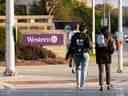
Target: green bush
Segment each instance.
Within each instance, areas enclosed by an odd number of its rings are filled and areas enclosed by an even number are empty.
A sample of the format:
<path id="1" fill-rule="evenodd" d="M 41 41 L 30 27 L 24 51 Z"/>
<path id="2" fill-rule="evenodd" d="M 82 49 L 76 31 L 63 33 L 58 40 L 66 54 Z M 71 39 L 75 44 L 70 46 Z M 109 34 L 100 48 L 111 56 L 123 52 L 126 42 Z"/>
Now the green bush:
<path id="1" fill-rule="evenodd" d="M 4 27 L 0 27 L 0 61 L 3 61 L 5 58 L 5 28 Z M 15 41 L 17 47 L 20 43 L 20 41 L 22 36 L 23 35 L 19 32 L 18 31 L 16 35 L 15 31 L 16 33 L 15 29 L 14 27 L 14 38 L 16 42 Z"/>
<path id="2" fill-rule="evenodd" d="M 5 58 L 4 59 L 5 55 L 5 51 L 1 51 L 0 49 L 0 61 L 3 61 Z"/>
<path id="3" fill-rule="evenodd" d="M 41 47 L 42 46 L 35 46 L 29 45 L 25 46 L 22 45 L 18 46 L 16 50 L 17 58 L 27 60 L 35 60 L 43 58 L 49 58 L 47 57 L 55 58 L 56 57 L 54 53 L 46 49 Z"/>
<path id="4" fill-rule="evenodd" d="M 5 29 L 2 27 L 0 27 L 0 61 L 3 61 L 5 56 Z"/>
<path id="5" fill-rule="evenodd" d="M 56 58 L 56 55 L 50 50 L 48 50 L 48 57 L 51 58 Z"/>
<path id="6" fill-rule="evenodd" d="M 17 33 L 15 30 L 14 34 L 15 38 L 16 46 L 19 46 L 21 42 L 22 38 L 22 33 L 18 31 Z"/>
<path id="7" fill-rule="evenodd" d="M 29 60 L 33 60 L 43 58 L 49 58 L 47 57 L 52 58 L 56 58 L 56 55 L 51 51 L 41 47 L 42 46 L 35 46 L 29 45 L 25 46 L 21 45 L 20 41 L 21 43 L 22 34 L 19 32 L 15 33 L 14 33 L 15 38 L 16 54 L 17 58 L 22 59 Z M 0 61 L 3 61 L 5 57 L 5 28 L 1 27 L 0 28 Z M 15 32 L 15 30 L 13 31 Z"/>

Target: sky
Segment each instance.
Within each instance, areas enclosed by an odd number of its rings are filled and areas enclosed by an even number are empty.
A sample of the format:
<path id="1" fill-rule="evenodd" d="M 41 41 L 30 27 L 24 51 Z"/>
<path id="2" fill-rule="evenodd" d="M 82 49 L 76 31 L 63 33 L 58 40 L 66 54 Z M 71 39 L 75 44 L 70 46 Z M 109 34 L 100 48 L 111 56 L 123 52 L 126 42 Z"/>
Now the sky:
<path id="1" fill-rule="evenodd" d="M 106 2 L 115 6 L 116 8 L 118 5 L 118 1 L 120 0 L 105 0 Z M 123 4 L 123 6 L 128 6 L 128 0 L 122 0 Z M 99 4 L 103 3 L 104 0 L 96 0 L 96 4 L 101 3 Z"/>

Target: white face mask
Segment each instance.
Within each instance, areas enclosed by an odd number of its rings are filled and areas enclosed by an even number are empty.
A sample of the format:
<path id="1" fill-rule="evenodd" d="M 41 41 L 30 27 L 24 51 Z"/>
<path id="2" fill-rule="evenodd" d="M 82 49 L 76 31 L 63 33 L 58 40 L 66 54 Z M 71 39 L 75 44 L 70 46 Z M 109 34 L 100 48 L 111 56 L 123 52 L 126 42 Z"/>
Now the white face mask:
<path id="1" fill-rule="evenodd" d="M 83 32 L 86 33 L 87 33 L 87 29 L 85 28 Z"/>

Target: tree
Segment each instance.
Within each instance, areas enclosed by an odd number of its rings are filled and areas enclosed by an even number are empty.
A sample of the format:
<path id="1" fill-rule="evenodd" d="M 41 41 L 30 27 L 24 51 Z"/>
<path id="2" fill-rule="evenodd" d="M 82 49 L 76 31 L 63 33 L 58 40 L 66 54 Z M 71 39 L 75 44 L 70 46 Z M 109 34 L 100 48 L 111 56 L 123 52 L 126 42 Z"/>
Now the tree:
<path id="1" fill-rule="evenodd" d="M 64 20 L 68 21 L 66 20 L 73 20 L 81 22 L 85 22 L 87 26 L 90 37 L 92 33 L 92 8 L 88 8 L 86 5 L 86 4 L 81 3 L 76 0 L 41 0 L 37 3 L 33 2 L 33 5 L 31 7 L 31 11 L 33 14 L 34 15 L 53 15 L 54 17 L 54 19 Z M 96 32 L 100 32 L 101 30 L 101 19 L 103 15 L 103 5 L 96 5 Z M 117 17 L 116 17 L 112 15 L 111 18 L 111 27 L 112 32 L 115 32 L 117 30 Z M 113 9 L 110 5 L 106 4 L 106 6 L 105 11 L 107 15 L 108 12 L 110 8 L 111 13 Z M 116 24 L 114 24 L 115 22 Z"/>
<path id="2" fill-rule="evenodd" d="M 37 10 L 39 10 L 42 12 L 39 14 L 48 15 L 47 8 L 47 0 L 40 0 L 39 3 L 40 8 Z"/>
<path id="3" fill-rule="evenodd" d="M 100 5 L 96 5 L 96 32 L 100 32 L 101 30 L 101 19 L 104 15 L 104 11 L 106 15 L 107 18 L 108 16 L 108 14 L 109 10 L 111 14 L 110 18 L 111 16 L 110 20 L 111 18 L 110 24 L 111 22 L 111 31 L 114 35 L 115 31 L 116 33 L 118 28 L 117 25 L 118 27 L 118 10 L 114 9 L 111 5 L 107 4 L 105 4 L 106 8 L 105 6 L 105 12 L 104 9 L 104 5 L 102 4 L 98 4 Z"/>
<path id="4" fill-rule="evenodd" d="M 36 2 L 38 1 L 33 1 L 32 5 L 30 5 L 30 9 L 29 12 L 30 10 L 30 15 L 48 15 L 47 8 L 47 0 L 39 0 L 41 1 Z"/>
<path id="5" fill-rule="evenodd" d="M 55 11 L 55 9 L 59 3 L 59 0 L 47 0 L 46 4 L 47 6 L 47 11 L 49 15 L 54 15 Z"/>
<path id="6" fill-rule="evenodd" d="M 85 6 L 87 5 L 81 4 L 77 5 L 79 4 L 77 4 L 74 9 L 73 11 L 74 15 L 74 19 L 80 22 L 82 22 L 86 23 L 86 24 L 88 31 L 89 36 L 91 36 L 92 32 L 92 9 L 87 7 Z"/>
<path id="7" fill-rule="evenodd" d="M 40 7 L 42 7 L 41 3 L 42 1 L 42 4 L 45 4 L 46 9 L 45 7 L 46 13 L 46 14 L 51 15 L 52 15 L 57 19 L 69 20 L 69 17 L 71 19 L 73 2 L 72 0 L 41 0 L 40 3 Z"/>
<path id="8" fill-rule="evenodd" d="M 95 21 L 96 19 L 95 27 L 96 33 L 101 32 L 101 19 L 103 15 L 103 13 L 99 12 L 96 11 Z"/>
<path id="9" fill-rule="evenodd" d="M 0 15 L 5 15 L 5 0 L 0 0 Z"/>
<path id="10" fill-rule="evenodd" d="M 118 16 L 111 15 L 111 31 L 114 35 L 115 33 L 116 31 L 117 33 L 118 27 Z"/>
<path id="11" fill-rule="evenodd" d="M 73 12 L 73 4 L 72 0 L 62 0 L 58 1 L 58 4 L 56 6 L 56 7 L 54 11 L 54 15 L 56 19 L 68 20 L 72 20 Z"/>
<path id="12" fill-rule="evenodd" d="M 43 14 L 41 10 L 40 9 L 39 2 L 33 1 L 32 5 L 30 5 L 30 7 L 29 14 L 32 15 L 42 15 Z"/>
<path id="13" fill-rule="evenodd" d="M 59 19 L 68 20 L 72 18 L 72 11 L 74 4 L 73 6 L 73 1 L 71 0 L 41 0 L 38 2 L 33 2 L 33 3 L 30 7 L 30 11 L 31 15 L 52 15 L 56 18 L 58 19 L 59 17 Z"/>
<path id="14" fill-rule="evenodd" d="M 26 5 L 15 5 L 15 9 L 14 12 L 15 10 L 15 15 L 27 15 L 27 10 Z"/>

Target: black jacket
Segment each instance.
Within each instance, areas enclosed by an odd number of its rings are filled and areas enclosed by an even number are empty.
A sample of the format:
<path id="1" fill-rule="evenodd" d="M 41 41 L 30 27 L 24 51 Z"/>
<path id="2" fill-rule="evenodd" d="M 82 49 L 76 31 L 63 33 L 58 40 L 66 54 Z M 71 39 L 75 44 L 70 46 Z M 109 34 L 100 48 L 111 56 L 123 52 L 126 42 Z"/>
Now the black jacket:
<path id="1" fill-rule="evenodd" d="M 111 56 L 114 51 L 114 49 L 113 42 L 109 42 L 107 46 L 105 47 L 98 47 L 96 44 L 96 63 L 99 64 L 111 64 Z"/>

